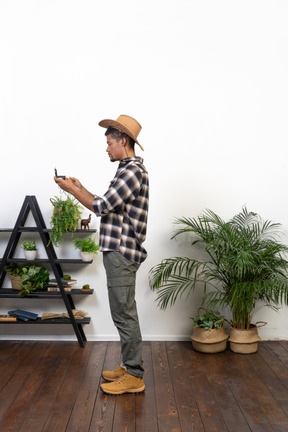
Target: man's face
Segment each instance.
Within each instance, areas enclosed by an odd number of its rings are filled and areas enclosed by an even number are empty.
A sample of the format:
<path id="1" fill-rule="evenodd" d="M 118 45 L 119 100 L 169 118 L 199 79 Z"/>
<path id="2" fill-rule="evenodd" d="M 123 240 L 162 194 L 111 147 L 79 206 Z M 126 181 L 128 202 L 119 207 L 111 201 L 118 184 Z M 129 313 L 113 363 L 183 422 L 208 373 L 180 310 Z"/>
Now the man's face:
<path id="1" fill-rule="evenodd" d="M 111 162 L 118 161 L 124 158 L 125 156 L 124 148 L 123 144 L 122 139 L 118 140 L 114 138 L 113 139 L 111 135 L 107 135 L 107 147 L 106 151 L 108 154 Z"/>

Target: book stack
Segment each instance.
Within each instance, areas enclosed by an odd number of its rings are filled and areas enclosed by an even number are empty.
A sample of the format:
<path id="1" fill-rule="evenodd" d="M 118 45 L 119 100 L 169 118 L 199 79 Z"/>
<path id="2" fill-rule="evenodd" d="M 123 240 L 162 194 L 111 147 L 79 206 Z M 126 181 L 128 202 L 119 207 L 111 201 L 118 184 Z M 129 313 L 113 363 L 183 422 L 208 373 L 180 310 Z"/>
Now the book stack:
<path id="1" fill-rule="evenodd" d="M 67 280 L 62 278 L 61 281 L 66 292 L 70 292 L 72 288 L 72 284 L 73 285 L 77 283 L 77 280 L 73 279 Z M 60 291 L 60 289 L 56 280 L 57 279 L 51 279 L 49 282 L 47 289 L 47 291 L 53 291 L 51 292 L 57 291 L 55 292 Z"/>
<path id="2" fill-rule="evenodd" d="M 0 322 L 6 322 L 4 321 L 10 322 L 17 321 L 17 318 L 9 315 L 7 315 L 3 314 L 5 315 L 0 315 Z"/>
<path id="3" fill-rule="evenodd" d="M 11 317 L 13 317 L 22 321 L 36 320 L 38 318 L 38 314 L 37 314 L 27 311 L 19 309 L 15 309 L 17 310 L 9 311 L 8 310 L 8 315 Z"/>

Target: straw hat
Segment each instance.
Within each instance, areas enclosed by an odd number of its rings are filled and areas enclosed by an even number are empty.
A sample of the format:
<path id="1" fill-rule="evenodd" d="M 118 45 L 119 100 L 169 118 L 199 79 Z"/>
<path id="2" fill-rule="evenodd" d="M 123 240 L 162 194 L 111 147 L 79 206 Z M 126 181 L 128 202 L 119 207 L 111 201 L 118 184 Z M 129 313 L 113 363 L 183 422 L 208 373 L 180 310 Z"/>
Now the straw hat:
<path id="1" fill-rule="evenodd" d="M 135 119 L 129 116 L 125 115 L 120 115 L 116 120 L 106 119 L 103 120 L 99 122 L 99 126 L 106 128 L 111 127 L 112 127 L 126 134 L 132 138 L 140 147 L 144 152 L 144 149 L 138 141 L 137 138 L 140 132 L 142 127 L 141 126 Z"/>

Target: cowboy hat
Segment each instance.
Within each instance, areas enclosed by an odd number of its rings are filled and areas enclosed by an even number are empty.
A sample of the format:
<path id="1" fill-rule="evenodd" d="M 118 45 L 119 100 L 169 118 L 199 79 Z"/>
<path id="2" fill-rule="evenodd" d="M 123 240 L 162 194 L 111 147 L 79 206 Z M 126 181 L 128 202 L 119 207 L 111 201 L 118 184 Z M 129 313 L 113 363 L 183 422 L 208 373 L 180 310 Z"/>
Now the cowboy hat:
<path id="1" fill-rule="evenodd" d="M 111 127 L 112 127 L 126 134 L 134 140 L 140 147 L 144 152 L 144 149 L 139 142 L 138 143 L 137 137 L 140 132 L 142 127 L 141 126 L 135 119 L 129 116 L 125 115 L 120 115 L 116 120 L 106 119 L 103 120 L 99 122 L 99 126 L 106 128 Z"/>

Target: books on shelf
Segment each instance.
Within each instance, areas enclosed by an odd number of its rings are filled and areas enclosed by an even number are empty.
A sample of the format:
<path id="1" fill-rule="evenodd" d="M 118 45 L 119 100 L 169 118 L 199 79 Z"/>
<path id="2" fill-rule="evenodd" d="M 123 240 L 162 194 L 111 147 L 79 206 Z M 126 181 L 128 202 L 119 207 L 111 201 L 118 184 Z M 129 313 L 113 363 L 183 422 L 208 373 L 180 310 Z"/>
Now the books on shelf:
<path id="1" fill-rule="evenodd" d="M 17 318 L 9 315 L 7 315 L 3 314 L 5 315 L 0 315 L 0 321 L 3 322 L 7 321 L 9 322 L 13 322 L 17 321 Z"/>
<path id="2" fill-rule="evenodd" d="M 23 321 L 34 320 L 35 320 L 38 318 L 38 314 L 37 314 L 27 311 L 19 309 L 15 309 L 17 310 L 9 311 L 8 310 L 8 314 L 11 316 Z"/>
<path id="3" fill-rule="evenodd" d="M 61 277 L 61 281 L 64 287 L 65 286 L 69 285 L 69 286 L 73 285 L 77 283 L 77 280 L 74 279 L 66 280 L 62 278 Z M 56 279 L 50 279 L 49 282 L 49 286 L 58 286 L 58 283 Z"/>
<path id="4" fill-rule="evenodd" d="M 50 279 L 49 282 L 46 287 L 48 292 L 60 292 L 59 284 L 58 283 L 56 279 Z M 72 288 L 72 284 L 73 285 L 77 283 L 77 280 L 73 279 L 67 280 L 63 278 L 61 278 L 61 281 L 63 285 L 63 287 L 66 292 L 70 292 Z"/>
<path id="5" fill-rule="evenodd" d="M 60 288 L 57 286 L 48 286 L 47 289 L 48 292 L 60 292 Z M 72 288 L 71 286 L 64 286 L 65 293 L 66 292 L 71 292 Z"/>

